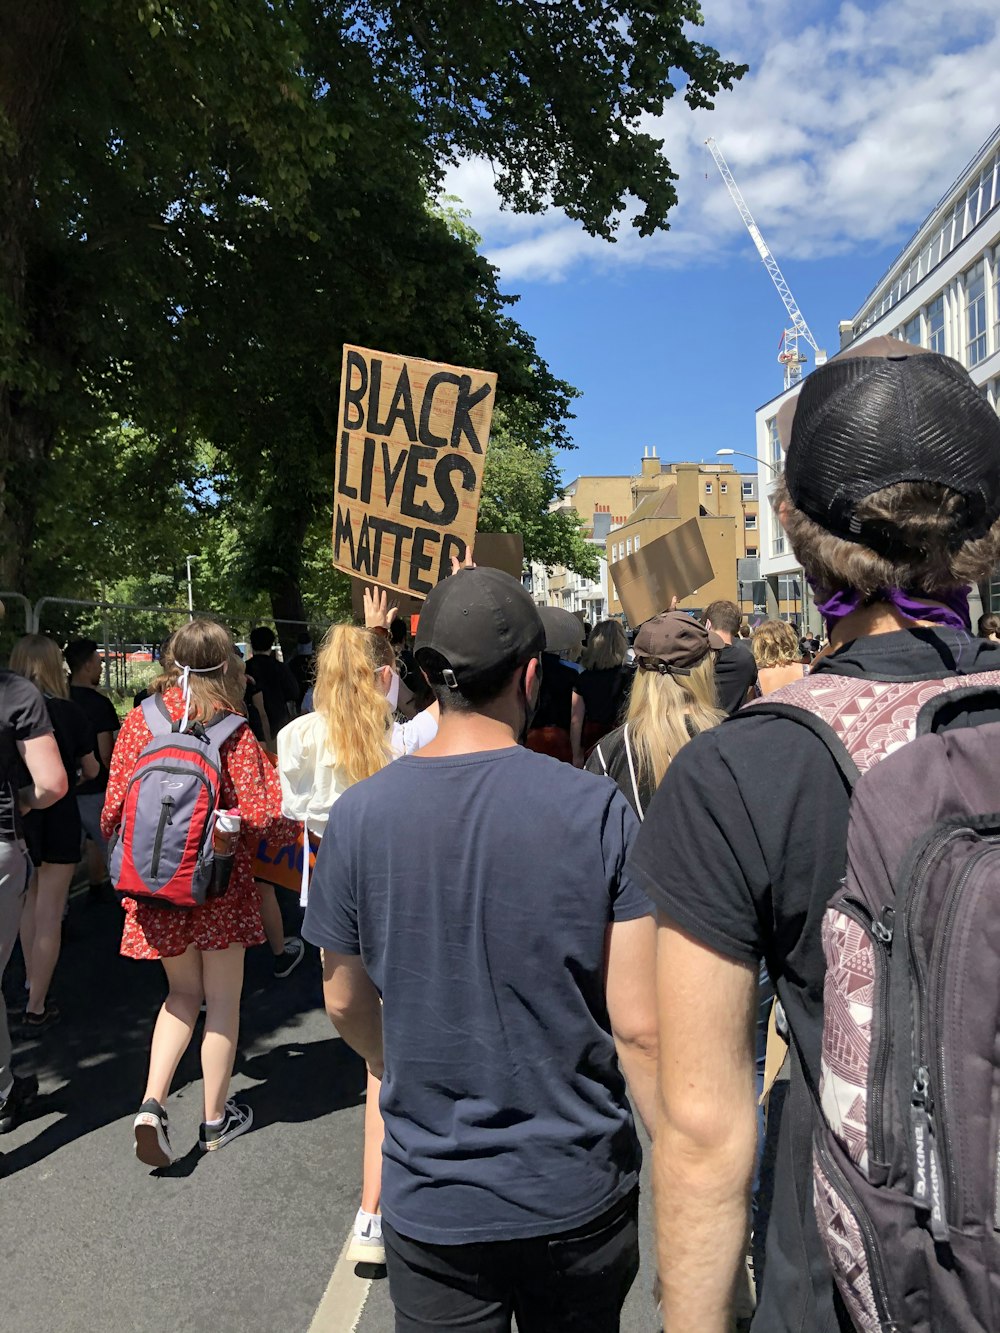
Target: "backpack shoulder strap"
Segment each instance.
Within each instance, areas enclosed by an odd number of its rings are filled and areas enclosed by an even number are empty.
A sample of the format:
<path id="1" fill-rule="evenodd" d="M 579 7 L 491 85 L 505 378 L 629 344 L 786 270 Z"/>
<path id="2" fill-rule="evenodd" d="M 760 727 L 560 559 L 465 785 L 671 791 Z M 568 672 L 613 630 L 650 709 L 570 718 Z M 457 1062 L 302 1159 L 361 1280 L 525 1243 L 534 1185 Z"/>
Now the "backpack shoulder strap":
<path id="1" fill-rule="evenodd" d="M 1000 710 L 1000 688 L 996 685 L 967 685 L 943 692 L 928 700 L 920 709 L 916 724 L 916 736 L 921 736 L 951 729 L 959 716 L 978 713 L 984 715 L 980 721 L 996 721 Z M 975 720 L 964 725 L 977 725 Z"/>
<path id="2" fill-rule="evenodd" d="M 639 790 L 634 762 L 629 738 L 628 723 L 623 730 L 623 738 L 628 766 L 635 802 L 636 809 L 640 822 L 644 822 L 644 812 Z"/>
<path id="3" fill-rule="evenodd" d="M 217 719 L 212 721 L 206 730 L 212 742 L 216 747 L 221 749 L 222 745 L 236 733 L 242 725 L 247 724 L 247 720 L 245 716 L 239 713 L 227 712 Z"/>
<path id="4" fill-rule="evenodd" d="M 850 792 L 861 775 L 847 748 L 831 726 L 821 718 L 805 709 L 794 705 L 778 702 L 769 702 L 765 700 L 726 719 L 725 725 L 737 722 L 744 717 L 766 715 L 786 718 L 812 732 L 824 745 L 832 757 Z"/>
<path id="5" fill-rule="evenodd" d="M 594 748 L 593 754 L 595 753 L 602 768 L 602 772 L 606 777 L 608 774 L 608 768 L 602 748 L 601 743 L 598 743 Z"/>
<path id="6" fill-rule="evenodd" d="M 174 729 L 174 723 L 160 693 L 156 693 L 147 697 L 140 706 L 146 724 L 153 736 L 161 736 L 170 734 Z"/>

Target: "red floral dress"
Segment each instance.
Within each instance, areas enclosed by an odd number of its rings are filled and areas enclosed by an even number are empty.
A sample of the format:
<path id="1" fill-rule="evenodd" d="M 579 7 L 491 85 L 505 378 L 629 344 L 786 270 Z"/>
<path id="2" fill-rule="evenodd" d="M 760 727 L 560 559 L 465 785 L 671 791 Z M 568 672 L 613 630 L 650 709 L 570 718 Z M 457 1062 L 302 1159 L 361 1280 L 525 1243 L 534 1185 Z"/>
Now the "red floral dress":
<path id="1" fill-rule="evenodd" d="M 156 959 L 181 955 L 191 944 L 203 951 L 222 950 L 235 943 L 250 947 L 265 940 L 251 867 L 262 836 L 278 844 L 293 843 L 301 836 L 301 825 L 280 816 L 282 800 L 278 774 L 265 758 L 248 725 L 241 728 L 222 745 L 221 809 L 239 808 L 242 823 L 227 894 L 188 911 L 173 911 L 129 898 L 123 900 L 126 916 L 121 947 L 122 956 L 140 959 Z M 125 718 L 114 748 L 101 824 L 104 835 L 109 838 L 121 821 L 127 785 L 139 755 L 152 737 L 141 710 L 136 708 Z M 164 693 L 164 701 L 174 721 L 183 716 L 183 698 L 178 687 Z"/>

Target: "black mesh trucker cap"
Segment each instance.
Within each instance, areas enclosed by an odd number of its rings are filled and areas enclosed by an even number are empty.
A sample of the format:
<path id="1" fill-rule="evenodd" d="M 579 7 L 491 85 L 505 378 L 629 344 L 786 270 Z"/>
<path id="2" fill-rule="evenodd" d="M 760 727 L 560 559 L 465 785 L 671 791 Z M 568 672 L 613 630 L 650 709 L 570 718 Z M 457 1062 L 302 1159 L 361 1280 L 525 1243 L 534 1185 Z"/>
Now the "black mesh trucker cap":
<path id="1" fill-rule="evenodd" d="M 824 529 L 845 540 L 860 543 L 892 559 L 906 549 L 894 530 L 883 524 L 862 521 L 856 510 L 871 495 L 895 483 L 927 481 L 951 488 L 964 498 L 950 541 L 953 547 L 985 535 L 1000 516 L 1000 420 L 958 361 L 888 338 L 876 338 L 830 360 L 806 378 L 794 406 L 784 476 L 793 503 Z M 787 413 L 778 428 L 788 428 Z"/>
<path id="2" fill-rule="evenodd" d="M 514 668 L 545 649 L 545 632 L 537 608 L 521 584 L 503 571 L 485 567 L 460 570 L 440 583 L 429 594 L 420 615 L 414 657 L 432 684 L 444 684 L 463 693 L 485 678 Z"/>

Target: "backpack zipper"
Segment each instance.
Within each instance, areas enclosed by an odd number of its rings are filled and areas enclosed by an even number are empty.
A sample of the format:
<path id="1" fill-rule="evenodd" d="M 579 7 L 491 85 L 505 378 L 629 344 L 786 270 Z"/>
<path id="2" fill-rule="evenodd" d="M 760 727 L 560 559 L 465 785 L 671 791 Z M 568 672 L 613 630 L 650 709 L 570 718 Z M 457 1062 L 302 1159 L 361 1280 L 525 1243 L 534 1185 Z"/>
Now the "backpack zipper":
<path id="1" fill-rule="evenodd" d="M 881 1333 L 896 1333 L 900 1326 L 891 1316 L 888 1306 L 888 1289 L 877 1238 L 867 1212 L 844 1173 L 836 1163 L 825 1146 L 816 1139 L 814 1146 L 820 1162 L 831 1183 L 845 1201 L 862 1234 L 874 1301 Z"/>
<path id="2" fill-rule="evenodd" d="M 877 1013 L 873 1012 L 873 1051 L 869 1122 L 872 1160 L 884 1165 L 885 1151 L 884 1095 L 890 1047 L 889 1032 L 891 1015 L 890 998 L 889 967 L 894 928 L 894 908 L 885 906 L 878 921 L 865 902 L 855 897 L 844 897 L 838 907 L 869 934 L 881 963 L 878 970 L 877 1001 Z M 834 902 L 832 909 L 837 910 L 838 905 Z"/>
<path id="3" fill-rule="evenodd" d="M 151 878 L 155 879 L 158 874 L 164 836 L 166 827 L 173 824 L 172 811 L 175 803 L 173 797 L 166 796 L 161 799 L 161 810 L 153 845 L 150 872 Z"/>

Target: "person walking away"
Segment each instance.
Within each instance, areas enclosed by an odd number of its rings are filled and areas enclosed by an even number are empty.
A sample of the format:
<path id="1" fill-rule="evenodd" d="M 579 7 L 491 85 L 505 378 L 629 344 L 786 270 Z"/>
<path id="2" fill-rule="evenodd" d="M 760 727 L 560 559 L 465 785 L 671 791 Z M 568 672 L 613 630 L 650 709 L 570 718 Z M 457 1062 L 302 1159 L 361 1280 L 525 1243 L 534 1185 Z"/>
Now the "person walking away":
<path id="1" fill-rule="evenodd" d="M 757 668 L 751 651 L 740 642 L 733 641 L 739 638 L 743 615 L 735 603 L 725 600 L 716 600 L 703 613 L 703 624 L 721 639 L 724 645 L 716 660 L 716 682 L 719 704 L 725 713 L 732 714 L 739 710 L 748 699 L 753 697 L 757 676 Z"/>
<path id="2" fill-rule="evenodd" d="M 393 738 L 401 724 L 394 724 L 391 696 L 398 688 L 399 678 L 389 630 L 397 617 L 387 609 L 386 593 L 365 589 L 366 628 L 336 624 L 329 629 L 318 656 L 313 711 L 290 723 L 279 736 L 279 766 L 285 814 L 302 822 L 312 838 L 322 840 L 333 805 L 348 788 L 381 770 L 394 757 Z M 385 1264 L 380 1211 L 383 1128 L 379 1107 L 380 1083 L 370 1072 L 367 1079 L 361 1203 L 355 1218 L 348 1261 Z"/>
<path id="3" fill-rule="evenodd" d="M 262 694 L 272 740 L 277 737 L 279 732 L 297 713 L 300 700 L 299 688 L 295 677 L 287 666 L 273 655 L 276 634 L 269 627 L 261 626 L 253 629 L 250 634 L 251 657 L 246 661 L 246 673 L 254 682 L 257 690 Z"/>
<path id="4" fill-rule="evenodd" d="M 521 747 L 538 697 L 544 630 L 536 607 L 518 581 L 495 569 L 464 568 L 438 585 L 425 600 L 415 653 L 441 708 L 440 731 L 419 753 L 403 757 L 337 797 L 321 844 L 303 930 L 322 949 L 326 1007 L 336 1027 L 382 1081 L 381 1107 L 385 1123 L 382 1211 L 388 1274 L 398 1333 L 447 1328 L 509 1330 L 514 1316 L 521 1333 L 612 1333 L 637 1270 L 637 1189 L 640 1149 L 626 1092 L 626 1076 L 642 1120 L 652 1124 L 656 1042 L 652 986 L 653 923 L 648 902 L 622 872 L 637 821 L 615 786 Z"/>
<path id="5" fill-rule="evenodd" d="M 908 998 L 923 986 L 910 968 L 915 909 L 906 898 L 867 925 L 863 905 L 826 911 L 858 849 L 870 847 L 887 874 L 907 854 L 899 830 L 918 838 L 934 827 L 936 794 L 952 790 L 948 754 L 987 732 L 978 727 L 914 740 L 920 709 L 943 703 L 956 685 L 952 721 L 999 719 L 1000 644 L 969 638 L 968 586 L 989 576 L 1000 558 L 1000 421 L 957 361 L 885 338 L 840 354 L 804 380 L 791 421 L 778 420 L 788 457 L 775 497 L 777 514 L 826 620 L 833 650 L 809 674 L 690 743 L 672 764 L 647 813 L 628 868 L 659 906 L 659 1011 L 663 1042 L 654 1171 L 665 1328 L 728 1333 L 732 1282 L 744 1253 L 755 1144 L 754 1026 L 758 963 L 766 955 L 791 1033 L 792 1079 L 780 1131 L 773 1206 L 754 1333 L 822 1333 L 880 1328 L 984 1330 L 996 1326 L 992 1315 L 974 1317 L 963 1295 L 982 1270 L 982 1246 L 994 1254 L 996 1142 L 987 1143 L 996 1083 L 997 965 L 992 898 L 967 897 L 978 923 L 956 974 L 941 953 L 946 989 L 960 1007 L 950 1068 L 957 1078 L 972 1064 L 988 1074 L 954 1104 L 941 1094 L 931 1107 L 912 1066 L 911 1043 L 925 1040 Z M 927 741 L 939 759 L 894 793 L 894 812 L 846 851 L 851 807 L 910 771 L 908 752 Z M 935 1221 L 913 1164 L 914 1143 L 935 1154 L 936 1181 L 949 1185 L 948 1165 L 964 1179 L 962 1213 L 937 1194 Z M 898 1041 L 878 999 L 887 957 L 904 1004 Z M 867 1068 L 888 1040 L 898 1064 Z M 973 1033 L 984 1034 L 984 1053 L 963 1064 Z M 872 1190 L 885 1200 L 873 1214 L 859 1211 Z M 965 1222 L 973 1224 L 975 1258 L 968 1260 Z M 846 775 L 864 770 L 852 800 Z M 984 777 L 996 771 L 984 739 Z M 955 823 L 969 823 L 959 801 Z M 840 1128 L 827 1117 L 842 1107 Z"/>
<path id="6" fill-rule="evenodd" d="M 199 1146 L 203 1152 L 220 1148 L 252 1127 L 252 1109 L 228 1097 L 238 1037 L 245 950 L 265 941 L 251 865 L 262 836 L 282 845 L 296 840 L 299 827 L 281 818 L 281 794 L 277 773 L 264 757 L 248 726 L 242 724 L 221 746 L 221 810 L 237 809 L 241 821 L 228 888 L 223 895 L 186 910 L 172 910 L 149 901 L 126 897 L 121 953 L 124 957 L 161 961 L 169 991 L 160 1009 L 153 1032 L 146 1089 L 134 1125 L 136 1156 L 148 1166 L 163 1167 L 173 1159 L 165 1106 L 176 1069 L 192 1037 L 203 1001 L 206 1007 L 201 1059 L 204 1082 L 204 1119 L 200 1127 Z M 167 686 L 160 697 L 170 720 L 190 727 L 209 727 L 216 715 L 243 715 L 244 673 L 231 636 L 222 625 L 197 617 L 174 634 Z M 125 719 L 113 755 L 101 829 L 109 839 L 121 831 L 128 783 L 152 734 L 142 710 L 135 710 Z"/>
<path id="7" fill-rule="evenodd" d="M 611 777 L 642 821 L 653 795 L 678 751 L 695 736 L 721 722 L 725 715 L 718 707 L 715 683 L 715 657 L 724 648 L 723 640 L 683 612 L 671 610 L 643 623 L 634 641 L 637 666 L 625 723 L 600 740 L 587 762 L 587 771 Z"/>
<path id="8" fill-rule="evenodd" d="M 81 855 L 82 825 L 74 793 L 79 777 L 92 781 L 99 773 L 94 731 L 83 709 L 70 699 L 63 655 L 54 640 L 41 634 L 25 636 L 15 644 L 10 661 L 11 668 L 42 691 L 67 777 L 68 794 L 46 809 L 29 811 L 24 818 L 24 834 L 34 870 L 21 919 L 20 932 L 29 990 L 22 1024 L 31 1031 L 47 1028 L 59 1020 L 59 1008 L 47 997 L 60 952 L 63 916 L 74 871 Z"/>
<path id="9" fill-rule="evenodd" d="M 808 666 L 802 659 L 794 627 L 780 620 L 768 620 L 757 626 L 751 642 L 751 647 L 758 671 L 757 692 L 759 696 L 767 695 L 802 678 L 808 671 Z"/>
<path id="10" fill-rule="evenodd" d="M 598 622 L 588 637 L 582 660 L 583 670 L 573 684 L 573 692 L 570 730 L 573 761 L 576 767 L 583 767 L 587 756 L 599 740 L 616 726 L 627 704 L 634 673 L 625 663 L 629 647 L 623 626 L 617 619 Z"/>
<path id="11" fill-rule="evenodd" d="M 44 700 L 37 688 L 20 675 L 0 668 L 0 983 L 16 939 L 31 867 L 24 838 L 23 817 L 28 811 L 44 811 L 66 797 L 70 787 Z M 0 986 L 0 1133 L 10 1132 L 20 1123 L 38 1092 L 37 1078 L 13 1074 L 12 1051 L 5 1000 Z"/>
<path id="12" fill-rule="evenodd" d="M 68 643 L 64 655 L 70 675 L 70 699 L 84 710 L 96 738 L 96 753 L 100 767 L 96 778 L 81 781 L 74 792 L 84 834 L 90 897 L 96 900 L 109 886 L 107 868 L 107 846 L 100 829 L 100 820 L 114 740 L 120 724 L 113 702 L 100 689 L 102 661 L 96 640 L 80 639 Z"/>

